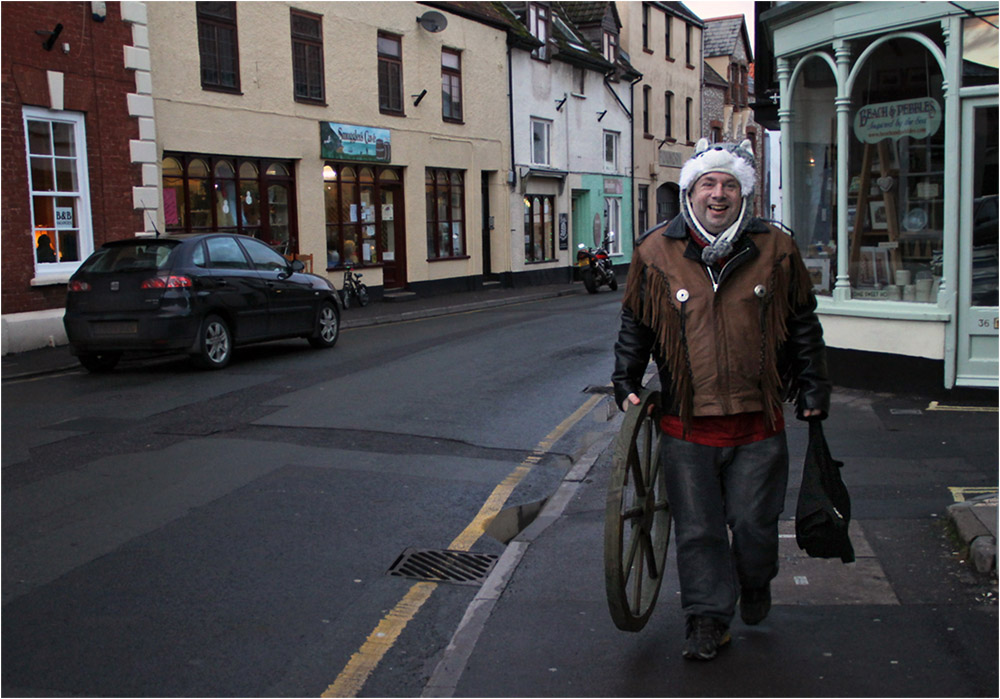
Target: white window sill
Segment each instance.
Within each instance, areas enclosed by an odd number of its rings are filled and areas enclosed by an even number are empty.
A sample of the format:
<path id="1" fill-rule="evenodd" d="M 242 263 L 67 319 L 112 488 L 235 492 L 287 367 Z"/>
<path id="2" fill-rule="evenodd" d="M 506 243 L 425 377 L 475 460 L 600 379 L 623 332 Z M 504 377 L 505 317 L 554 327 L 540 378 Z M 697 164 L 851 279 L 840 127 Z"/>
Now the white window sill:
<path id="1" fill-rule="evenodd" d="M 63 285 L 67 284 L 73 272 L 68 271 L 66 272 L 38 273 L 30 282 L 31 287 L 35 287 L 57 285 Z"/>
<path id="2" fill-rule="evenodd" d="M 837 302 L 828 297 L 817 297 L 817 307 L 816 312 L 820 314 L 903 320 L 949 322 L 951 318 L 951 314 L 936 304 L 895 301 L 871 300 L 852 300 Z"/>

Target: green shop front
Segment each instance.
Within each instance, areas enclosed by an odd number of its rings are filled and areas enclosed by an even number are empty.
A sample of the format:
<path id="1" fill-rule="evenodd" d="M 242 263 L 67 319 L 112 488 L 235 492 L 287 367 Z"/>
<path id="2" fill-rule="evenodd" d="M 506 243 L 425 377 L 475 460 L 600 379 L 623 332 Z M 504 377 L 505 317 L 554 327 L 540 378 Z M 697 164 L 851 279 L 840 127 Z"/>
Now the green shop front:
<path id="1" fill-rule="evenodd" d="M 760 17 L 773 42 L 780 101 L 777 114 L 781 132 L 782 220 L 794 231 L 812 278 L 827 341 L 831 347 L 939 360 L 943 386 L 998 386 L 998 175 L 997 3 L 822 2 L 781 4 Z"/>

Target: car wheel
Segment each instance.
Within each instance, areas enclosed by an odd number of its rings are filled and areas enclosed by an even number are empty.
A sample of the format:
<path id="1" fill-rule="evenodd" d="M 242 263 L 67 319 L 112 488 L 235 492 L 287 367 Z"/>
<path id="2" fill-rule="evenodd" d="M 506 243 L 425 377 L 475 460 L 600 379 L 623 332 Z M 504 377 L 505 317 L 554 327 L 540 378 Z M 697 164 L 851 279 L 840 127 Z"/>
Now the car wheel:
<path id="1" fill-rule="evenodd" d="M 95 373 L 107 373 L 113 370 L 122 356 L 122 352 L 103 352 L 99 353 L 89 353 L 77 355 L 81 364 L 88 372 Z"/>
<path id="2" fill-rule="evenodd" d="M 339 337 L 340 323 L 339 314 L 334 303 L 327 301 L 320 305 L 317 315 L 315 334 L 307 339 L 314 348 L 330 348 L 335 345 Z"/>
<path id="3" fill-rule="evenodd" d="M 228 364 L 232 356 L 233 342 L 232 335 L 226 321 L 216 315 L 209 315 L 203 321 L 199 338 L 199 353 L 194 358 L 196 363 L 203 368 L 212 369 L 222 369 Z"/>

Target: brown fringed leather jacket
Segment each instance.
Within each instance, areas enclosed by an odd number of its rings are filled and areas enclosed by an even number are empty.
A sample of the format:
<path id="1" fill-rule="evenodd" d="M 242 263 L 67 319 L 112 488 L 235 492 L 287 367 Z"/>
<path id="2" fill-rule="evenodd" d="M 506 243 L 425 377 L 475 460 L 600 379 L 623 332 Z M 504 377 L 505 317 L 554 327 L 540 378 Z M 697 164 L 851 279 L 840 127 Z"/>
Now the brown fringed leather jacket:
<path id="1" fill-rule="evenodd" d="M 795 400 L 799 417 L 805 409 L 829 410 L 830 384 L 827 378 L 825 348 L 810 279 L 792 236 L 757 219 L 752 221 L 721 271 L 710 270 L 701 260 L 701 248 L 691 239 L 682 216 L 646 232 L 637 244 L 627 279 L 619 338 L 615 346 L 615 367 L 612 379 L 619 407 L 630 392 L 638 393 L 651 352 L 658 365 L 665 410 L 678 415 L 688 424 L 692 416 L 713 416 L 764 411 L 769 423 L 778 412 L 783 399 Z"/>

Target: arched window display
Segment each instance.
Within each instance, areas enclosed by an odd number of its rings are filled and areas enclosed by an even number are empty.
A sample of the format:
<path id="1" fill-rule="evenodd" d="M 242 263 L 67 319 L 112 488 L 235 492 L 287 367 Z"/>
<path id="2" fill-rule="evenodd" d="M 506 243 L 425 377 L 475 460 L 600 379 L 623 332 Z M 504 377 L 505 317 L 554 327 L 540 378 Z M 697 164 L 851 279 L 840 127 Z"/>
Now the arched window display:
<path id="1" fill-rule="evenodd" d="M 897 37 L 878 46 L 857 70 L 851 94 L 848 207 L 846 213 L 849 248 L 849 272 L 852 298 L 930 303 L 936 301 L 938 284 L 941 277 L 944 221 L 944 159 L 943 80 L 938 62 L 926 47 L 912 38 Z"/>
<path id="2" fill-rule="evenodd" d="M 792 198 L 792 220 L 786 223 L 794 232 L 805 262 L 812 276 L 815 294 L 831 295 L 836 272 L 836 229 L 834 213 L 836 176 L 835 157 L 836 113 L 833 107 L 836 95 L 836 79 L 831 67 L 822 57 L 816 56 L 804 60 L 794 84 L 791 128 L 792 140 L 791 152 L 792 174 L 784 183 Z"/>

